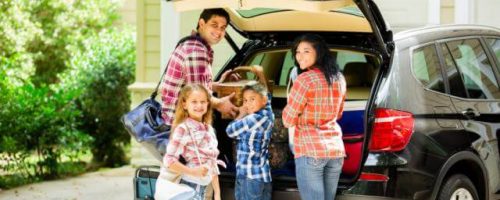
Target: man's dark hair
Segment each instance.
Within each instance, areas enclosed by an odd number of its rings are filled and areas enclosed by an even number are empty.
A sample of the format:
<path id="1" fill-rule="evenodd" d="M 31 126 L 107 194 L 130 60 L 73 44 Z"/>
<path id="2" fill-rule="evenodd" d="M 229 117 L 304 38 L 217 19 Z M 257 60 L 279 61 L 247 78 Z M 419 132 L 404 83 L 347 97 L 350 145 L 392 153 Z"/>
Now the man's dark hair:
<path id="1" fill-rule="evenodd" d="M 216 16 L 224 17 L 226 20 L 228 24 L 230 20 L 229 14 L 223 9 L 221 8 L 214 8 L 212 9 L 204 9 L 200 15 L 199 19 L 203 19 L 206 23 L 207 22 L 215 15 Z M 199 25 L 197 25 L 197 30 L 199 27 Z M 197 23 L 198 24 L 198 21 Z"/>

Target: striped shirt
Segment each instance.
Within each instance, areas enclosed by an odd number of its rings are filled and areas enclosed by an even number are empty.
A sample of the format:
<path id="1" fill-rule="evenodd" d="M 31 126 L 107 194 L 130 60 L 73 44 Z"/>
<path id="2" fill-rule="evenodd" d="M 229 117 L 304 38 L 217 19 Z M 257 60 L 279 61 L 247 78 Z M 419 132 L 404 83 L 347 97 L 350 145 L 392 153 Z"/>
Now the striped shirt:
<path id="1" fill-rule="evenodd" d="M 173 121 L 175 107 L 181 87 L 187 84 L 200 84 L 206 87 L 211 93 L 212 87 L 212 73 L 211 68 L 213 60 L 213 51 L 209 44 L 200 37 L 192 37 L 178 44 L 178 45 L 173 52 L 167 65 L 167 70 L 163 80 L 161 89 L 162 101 L 162 116 L 167 125 L 171 125 Z"/>
<path id="2" fill-rule="evenodd" d="M 271 107 L 271 101 L 272 95 L 268 93 L 268 100 L 266 106 L 262 109 L 252 114 L 250 114 L 240 119 L 235 120 L 229 124 L 226 130 L 229 137 L 234 138 L 238 140 L 237 147 L 237 155 L 236 174 L 237 178 L 245 178 L 257 180 L 264 182 L 271 182 L 271 173 L 269 161 L 269 153 L 268 149 L 272 133 L 274 118 L 274 114 Z"/>
<path id="3" fill-rule="evenodd" d="M 331 86 L 329 86 L 323 74 L 318 68 L 301 73 L 295 81 L 282 116 L 284 125 L 287 127 L 295 126 L 294 148 L 295 158 L 303 156 L 318 158 L 333 158 L 345 156 L 345 151 L 342 139 L 342 130 L 335 120 L 341 118 L 345 97 L 346 85 L 344 77 L 340 74 L 338 81 L 333 81 Z"/>

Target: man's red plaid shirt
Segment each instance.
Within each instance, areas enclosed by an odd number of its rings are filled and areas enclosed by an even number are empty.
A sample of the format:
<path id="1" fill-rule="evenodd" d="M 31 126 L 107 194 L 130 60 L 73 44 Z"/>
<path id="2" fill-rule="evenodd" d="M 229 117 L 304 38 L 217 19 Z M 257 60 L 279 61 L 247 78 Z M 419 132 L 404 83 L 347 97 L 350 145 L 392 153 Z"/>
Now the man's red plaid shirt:
<path id="1" fill-rule="evenodd" d="M 213 60 L 213 51 L 210 46 L 210 45 L 200 38 L 189 39 L 179 44 L 173 52 L 167 65 L 167 70 L 163 80 L 161 93 L 162 97 L 162 116 L 167 125 L 172 125 L 176 103 L 181 87 L 187 84 L 200 84 L 204 86 L 212 93 L 212 72 L 211 68 Z"/>

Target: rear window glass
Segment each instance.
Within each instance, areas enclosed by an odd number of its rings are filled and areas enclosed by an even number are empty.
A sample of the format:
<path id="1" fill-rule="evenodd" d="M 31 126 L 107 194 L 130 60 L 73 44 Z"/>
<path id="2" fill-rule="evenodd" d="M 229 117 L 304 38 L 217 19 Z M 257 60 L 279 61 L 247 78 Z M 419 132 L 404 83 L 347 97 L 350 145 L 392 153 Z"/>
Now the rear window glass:
<path id="1" fill-rule="evenodd" d="M 286 10 L 275 9 L 269 8 L 253 8 L 255 9 L 245 10 L 237 10 L 238 14 L 243 17 L 246 18 L 250 18 L 266 14 L 277 12 L 286 11 Z"/>
<path id="2" fill-rule="evenodd" d="M 255 9 L 243 10 L 236 10 L 236 11 L 241 17 L 245 18 L 249 18 L 256 17 L 262 15 L 278 12 L 289 11 L 287 10 L 282 9 L 264 8 L 253 8 Z M 334 12 L 344 13 L 361 17 L 365 17 L 361 11 L 357 6 L 353 5 L 350 6 L 348 6 L 332 10 Z"/>
<path id="3" fill-rule="evenodd" d="M 500 70 L 500 39 L 487 39 L 487 42 L 488 44 L 492 49 L 496 57 L 497 67 L 499 67 L 498 70 Z"/>
<path id="4" fill-rule="evenodd" d="M 444 84 L 440 66 L 439 60 L 436 49 L 434 45 L 424 46 L 413 51 L 412 56 L 412 66 L 413 72 L 415 76 L 426 88 L 443 93 L 445 93 Z"/>
<path id="5" fill-rule="evenodd" d="M 363 13 L 361 11 L 358 7 L 353 5 L 354 6 L 349 6 L 334 10 L 332 11 L 337 12 L 339 12 L 353 15 L 361 17 L 364 17 Z"/>

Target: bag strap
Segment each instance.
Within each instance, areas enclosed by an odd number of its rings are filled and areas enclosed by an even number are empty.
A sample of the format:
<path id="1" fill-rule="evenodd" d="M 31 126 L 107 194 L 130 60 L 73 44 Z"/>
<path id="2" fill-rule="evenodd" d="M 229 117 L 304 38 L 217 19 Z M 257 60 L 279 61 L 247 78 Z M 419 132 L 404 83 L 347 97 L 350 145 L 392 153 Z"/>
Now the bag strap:
<path id="1" fill-rule="evenodd" d="M 201 160 L 200 155 L 198 149 L 198 147 L 194 138 L 190 131 L 189 126 L 186 124 L 184 124 L 192 140 L 194 145 L 195 145 L 195 151 L 199 162 L 201 163 Z"/>
<path id="2" fill-rule="evenodd" d="M 198 35 L 200 34 L 196 34 L 194 35 L 190 35 L 183 38 L 178 42 L 175 48 L 176 48 L 180 45 L 188 40 L 194 40 L 199 41 L 203 43 L 205 43 L 203 39 Z M 151 95 L 151 99 L 155 99 L 156 98 L 159 87 L 161 84 L 163 80 L 163 78 L 166 73 L 168 68 L 168 64 L 167 64 L 157 85 L 154 92 Z"/>

